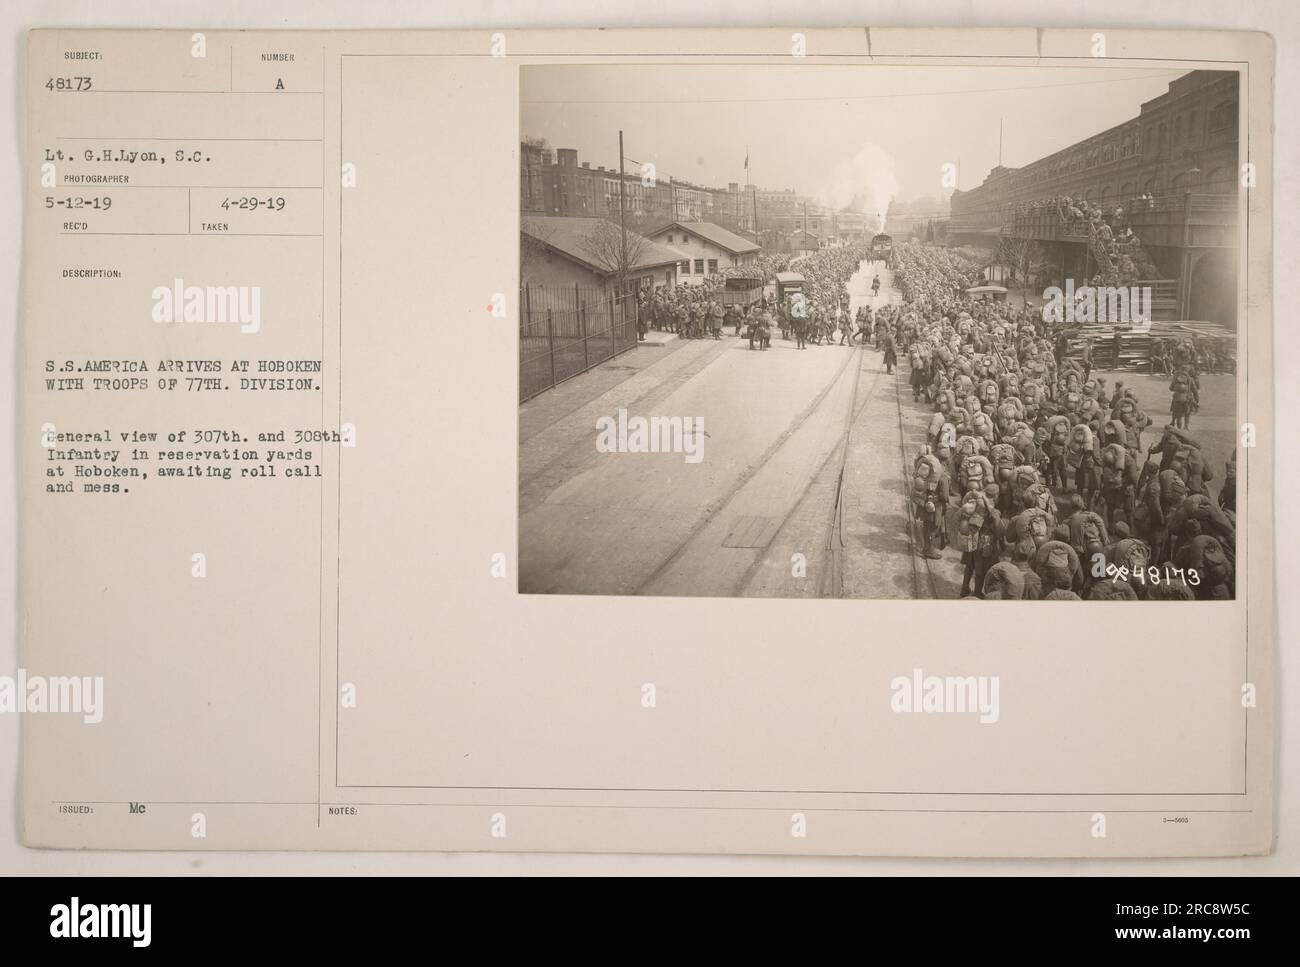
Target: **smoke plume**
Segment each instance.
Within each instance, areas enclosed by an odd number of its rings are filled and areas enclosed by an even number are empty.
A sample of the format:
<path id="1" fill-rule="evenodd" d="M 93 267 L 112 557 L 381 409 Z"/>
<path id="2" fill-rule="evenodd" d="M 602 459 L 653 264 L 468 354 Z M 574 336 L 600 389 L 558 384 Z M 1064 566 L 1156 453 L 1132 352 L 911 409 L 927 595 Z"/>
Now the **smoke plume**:
<path id="1" fill-rule="evenodd" d="M 866 213 L 869 219 L 875 219 L 874 232 L 884 232 L 890 203 L 898 192 L 898 185 L 894 172 L 893 157 L 877 144 L 867 143 L 862 146 L 854 156 L 838 165 L 830 185 L 822 194 L 821 202 L 838 210 L 848 208 Z"/>

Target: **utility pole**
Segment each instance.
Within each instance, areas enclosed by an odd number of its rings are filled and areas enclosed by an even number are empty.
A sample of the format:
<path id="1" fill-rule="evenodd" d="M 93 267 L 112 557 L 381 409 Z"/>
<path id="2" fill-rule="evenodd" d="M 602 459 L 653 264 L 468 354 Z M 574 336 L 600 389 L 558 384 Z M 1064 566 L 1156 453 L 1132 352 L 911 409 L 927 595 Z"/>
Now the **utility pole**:
<path id="1" fill-rule="evenodd" d="M 625 293 L 626 285 L 627 257 L 627 234 L 625 220 L 625 193 L 626 189 L 624 167 L 624 155 L 623 132 L 620 128 L 619 135 L 620 175 L 619 190 L 621 245 L 621 253 L 619 279 L 620 300 Z"/>
<path id="2" fill-rule="evenodd" d="M 674 222 L 678 221 L 676 197 L 673 177 L 670 175 L 670 193 L 672 205 L 672 213 Z"/>
<path id="3" fill-rule="evenodd" d="M 759 229 L 758 214 L 756 196 L 756 186 L 752 190 L 752 204 L 754 228 L 756 242 L 761 248 L 762 244 Z"/>
<path id="4" fill-rule="evenodd" d="M 806 250 L 808 243 L 808 232 L 807 209 L 807 204 L 806 200 L 803 204 L 803 226 L 804 236 L 803 244 Z"/>

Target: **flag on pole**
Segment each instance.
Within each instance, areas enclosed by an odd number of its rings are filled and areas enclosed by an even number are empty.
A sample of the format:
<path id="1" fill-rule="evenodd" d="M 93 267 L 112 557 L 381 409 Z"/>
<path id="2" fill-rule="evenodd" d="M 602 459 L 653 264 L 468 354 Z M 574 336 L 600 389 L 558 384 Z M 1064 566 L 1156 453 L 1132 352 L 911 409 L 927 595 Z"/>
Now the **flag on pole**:
<path id="1" fill-rule="evenodd" d="M 747 146 L 744 167 L 747 172 L 749 168 L 749 155 L 748 148 Z"/>

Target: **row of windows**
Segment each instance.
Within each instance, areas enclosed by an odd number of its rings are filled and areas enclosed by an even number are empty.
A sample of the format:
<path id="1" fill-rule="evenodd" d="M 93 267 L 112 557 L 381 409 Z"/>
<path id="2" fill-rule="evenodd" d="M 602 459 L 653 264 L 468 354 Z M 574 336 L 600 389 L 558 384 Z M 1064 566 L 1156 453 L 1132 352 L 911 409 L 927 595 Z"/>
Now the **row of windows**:
<path id="1" fill-rule="evenodd" d="M 1147 203 L 1143 196 L 1152 196 L 1157 199 L 1176 198 L 1185 192 L 1218 195 L 1231 195 L 1237 190 L 1236 169 L 1230 165 L 1220 165 L 1206 172 L 1189 170 L 1180 172 L 1167 179 L 1158 174 L 1153 174 L 1144 179 L 1126 181 L 1116 189 L 1113 184 L 1074 192 L 1076 197 L 1099 206 L 1119 205 L 1141 213 Z M 1000 200 L 995 209 L 979 208 L 963 211 L 961 205 L 953 209 L 952 217 L 964 224 L 992 224 L 998 219 L 1013 215 L 1018 208 L 1036 199 L 1031 193 L 1027 193 L 1010 202 Z"/>
<path id="2" fill-rule="evenodd" d="M 666 211 L 673 206 L 675 195 L 677 212 L 694 217 L 710 210 L 736 209 L 741 198 L 749 198 L 742 193 L 726 191 L 721 189 L 693 188 L 661 182 L 648 187 L 637 178 L 629 176 L 625 183 L 624 196 L 630 204 L 640 205 L 654 198 L 659 206 Z M 606 207 L 616 207 L 620 192 L 618 178 L 593 178 L 587 169 L 582 169 L 571 178 L 579 194 L 590 195 L 597 180 L 602 184 Z M 797 196 L 781 196 L 774 202 L 765 196 L 759 200 L 762 206 L 793 208 L 797 202 Z M 553 190 L 567 192 L 570 186 L 570 175 L 558 170 L 553 176 L 560 180 L 550 183 Z M 527 177 L 541 177 L 530 172 Z"/>
<path id="3" fill-rule="evenodd" d="M 1027 171 L 1016 181 L 1023 185 L 1026 177 L 1031 185 L 1058 179 L 1073 173 L 1117 160 L 1141 155 L 1143 139 L 1153 148 L 1155 158 L 1166 157 L 1171 149 L 1196 144 L 1203 140 L 1198 109 L 1194 107 L 1184 113 L 1179 113 L 1173 118 L 1172 139 L 1166 121 L 1147 125 L 1144 135 L 1135 130 L 1121 134 L 1118 141 L 1073 154 L 1050 165 Z M 1237 127 L 1238 103 L 1234 100 L 1223 100 L 1207 111 L 1204 135 L 1230 135 Z"/>
<path id="4" fill-rule="evenodd" d="M 707 264 L 708 268 L 706 273 L 705 268 L 706 260 L 702 259 L 694 259 L 694 272 L 692 273 L 692 260 L 682 260 L 679 264 L 679 272 L 683 275 L 694 275 L 716 274 L 718 271 L 718 259 L 708 259 Z"/>
<path id="5" fill-rule="evenodd" d="M 1129 181 L 1122 184 L 1117 191 L 1110 185 L 1099 188 L 1089 188 L 1079 195 L 1084 201 L 1101 206 L 1113 204 L 1132 207 L 1139 211 L 1143 210 L 1141 196 L 1148 195 L 1156 197 L 1190 191 L 1206 194 L 1232 194 L 1236 189 L 1235 171 L 1229 166 L 1219 166 L 1204 176 L 1190 171 L 1177 174 L 1166 184 L 1158 175 L 1152 175 L 1141 182 Z M 957 217 L 978 215 L 980 212 L 954 212 Z M 1016 208 L 1014 204 L 1004 209 L 1004 214 L 1012 214 Z"/>

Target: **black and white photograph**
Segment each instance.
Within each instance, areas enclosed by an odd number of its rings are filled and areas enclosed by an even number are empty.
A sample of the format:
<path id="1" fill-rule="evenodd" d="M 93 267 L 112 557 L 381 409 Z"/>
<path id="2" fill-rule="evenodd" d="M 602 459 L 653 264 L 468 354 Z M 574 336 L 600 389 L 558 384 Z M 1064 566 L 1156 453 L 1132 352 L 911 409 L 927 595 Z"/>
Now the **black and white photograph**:
<path id="1" fill-rule="evenodd" d="M 881 920 L 928 951 L 990 939 L 1008 949 L 1240 946 L 1278 932 L 1266 878 L 1298 872 L 1297 711 L 1279 641 L 1297 617 L 1283 580 L 1299 566 L 1292 499 L 1296 271 L 1300 7 L 1272 0 L 1234 7 L 1102 0 L 1071 8 L 1015 0 L 631 5 L 315 0 L 154 3 L 15 0 L 0 10 L 10 41 L 3 274 L 13 316 L 4 346 L 8 560 L 0 659 L 0 872 L 41 879 L 12 909 L 10 940 L 58 951 L 244 951 L 250 937 L 339 959 L 350 931 L 313 926 L 324 890 L 360 924 L 358 954 L 409 933 L 398 877 L 893 877 Z M 322 885 L 285 893 L 273 881 L 289 875 Z"/>
<path id="2" fill-rule="evenodd" d="M 1237 71 L 1119 66 L 802 66 L 794 56 L 789 65 L 559 65 L 522 67 L 519 157 L 519 589 L 521 593 L 862 599 L 1221 600 L 1235 597 L 1238 320 L 1242 193 L 1255 174 L 1241 154 Z"/>

